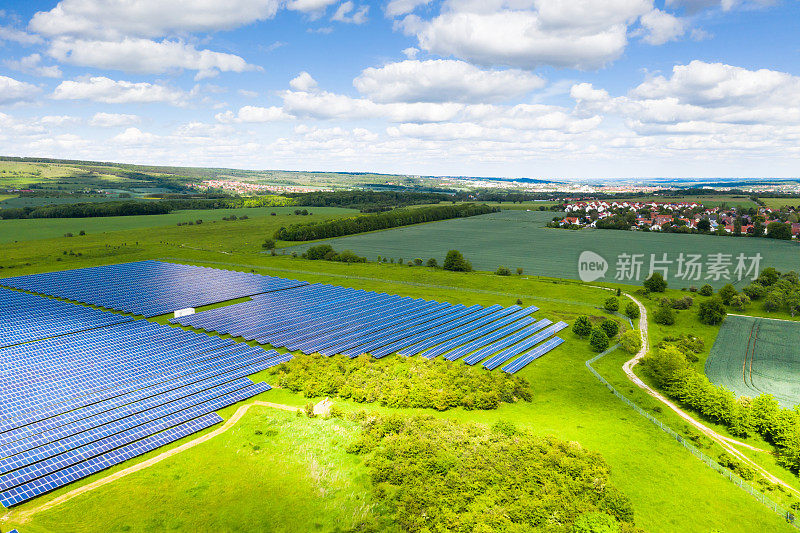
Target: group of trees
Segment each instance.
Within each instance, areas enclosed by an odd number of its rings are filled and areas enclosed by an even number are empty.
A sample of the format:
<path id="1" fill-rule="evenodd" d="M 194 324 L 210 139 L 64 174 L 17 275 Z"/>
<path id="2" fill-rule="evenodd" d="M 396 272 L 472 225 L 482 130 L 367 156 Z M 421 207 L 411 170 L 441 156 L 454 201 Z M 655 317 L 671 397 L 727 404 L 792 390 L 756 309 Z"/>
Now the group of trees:
<path id="1" fill-rule="evenodd" d="M 276 231 L 274 238 L 279 240 L 292 241 L 303 241 L 329 238 L 403 226 L 427 222 L 492 213 L 499 209 L 481 204 L 458 204 L 407 209 L 399 209 L 387 212 L 363 215 L 355 217 L 341 218 L 319 222 L 295 224 L 288 227 L 283 227 Z"/>
<path id="2" fill-rule="evenodd" d="M 577 317 L 572 327 L 572 331 L 579 337 L 584 338 L 589 338 L 590 347 L 596 352 L 601 352 L 607 349 L 611 345 L 611 340 L 615 339 L 619 333 L 620 326 L 618 321 L 611 319 L 604 319 L 596 325 L 592 325 L 592 321 L 587 315 L 582 315 Z"/>
<path id="3" fill-rule="evenodd" d="M 641 361 L 645 370 L 666 394 L 700 413 L 708 419 L 726 426 L 733 435 L 745 438 L 757 433 L 776 447 L 780 464 L 795 473 L 800 472 L 800 411 L 781 407 L 772 395 L 763 394 L 751 399 L 744 396 L 737 398 L 734 393 L 724 387 L 715 385 L 703 374 L 692 368 L 687 357 L 687 348 L 679 343 L 667 342 L 662 344 Z"/>
<path id="4" fill-rule="evenodd" d="M 410 532 L 455 531 L 487 532 L 494 531 L 547 531 L 557 533 L 591 533 L 604 532 L 631 533 L 636 531 L 633 508 L 628 498 L 611 483 L 609 466 L 598 453 L 588 451 L 575 442 L 564 442 L 551 437 L 540 437 L 517 428 L 509 422 L 499 421 L 491 428 L 428 416 L 378 415 L 360 411 L 347 416 L 361 423 L 361 436 L 347 447 L 347 452 L 366 456 L 375 497 L 387 513 L 375 520 L 386 520 L 384 524 L 365 525 L 358 529 L 380 531 L 390 524 Z"/>
<path id="5" fill-rule="evenodd" d="M 401 191 L 378 191 L 354 190 L 352 191 L 325 191 L 305 193 L 289 193 L 285 195 L 294 200 L 296 205 L 319 207 L 338 207 L 358 209 L 367 212 L 377 212 L 398 207 L 423 204 L 435 204 L 441 202 L 454 200 L 452 196 L 444 193 Z"/>
<path id="6" fill-rule="evenodd" d="M 764 269 L 753 283 L 742 289 L 742 294 L 737 296 L 734 287 L 731 298 L 738 297 L 740 301 L 742 296 L 747 298 L 747 304 L 751 301 L 762 301 L 763 309 L 770 312 L 784 311 L 794 316 L 800 311 L 800 278 L 794 270 L 782 274 L 774 268 L 769 267 Z"/>
<path id="7" fill-rule="evenodd" d="M 522 377 L 499 372 L 486 372 L 480 368 L 463 365 L 454 365 L 441 359 L 427 360 L 417 357 L 410 358 L 394 357 L 377 359 L 367 355 L 356 358 L 331 358 L 303 354 L 295 356 L 290 364 L 279 365 L 270 371 L 278 378 L 278 385 L 294 392 L 301 392 L 307 397 L 334 396 L 359 402 L 377 402 L 381 405 L 396 408 L 433 408 L 441 411 L 459 406 L 469 409 L 496 409 L 501 402 L 512 403 L 519 400 L 531 401 L 530 384 Z"/>
<path id="8" fill-rule="evenodd" d="M 367 262 L 367 257 L 359 256 L 350 250 L 345 250 L 341 252 L 336 252 L 330 245 L 324 244 L 310 247 L 307 251 L 302 254 L 303 258 L 311 260 L 323 260 L 350 263 L 363 263 Z M 274 250 L 275 245 L 274 241 L 268 240 L 261 247 L 271 246 L 270 250 Z"/>

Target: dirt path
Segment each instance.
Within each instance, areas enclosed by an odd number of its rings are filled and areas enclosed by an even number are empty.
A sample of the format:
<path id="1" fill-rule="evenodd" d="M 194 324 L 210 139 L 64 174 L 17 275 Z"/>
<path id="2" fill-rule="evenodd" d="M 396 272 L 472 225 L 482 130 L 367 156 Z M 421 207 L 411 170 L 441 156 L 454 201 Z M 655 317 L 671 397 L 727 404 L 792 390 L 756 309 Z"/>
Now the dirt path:
<path id="1" fill-rule="evenodd" d="M 12 520 L 22 523 L 26 522 L 34 515 L 62 504 L 80 495 L 108 484 L 129 475 L 154 465 L 164 460 L 212 439 L 224 433 L 233 427 L 246 413 L 251 407 L 260 406 L 290 411 L 297 411 L 302 409 L 286 405 L 260 401 L 255 401 L 238 408 L 234 414 L 221 426 L 215 430 L 142 462 L 136 464 L 64 494 L 37 507 L 18 512 L 12 511 L 7 512 L 1 519 L 5 522 Z"/>
<path id="2" fill-rule="evenodd" d="M 765 450 L 720 434 L 692 417 L 660 393 L 647 385 L 633 372 L 633 368 L 648 351 L 649 342 L 648 337 L 647 311 L 643 304 L 628 293 L 624 294 L 637 304 L 640 310 L 639 327 L 642 343 L 642 348 L 633 358 L 625 362 L 622 367 L 626 375 L 632 382 L 663 403 L 687 422 L 724 448 L 728 452 L 753 468 L 773 483 L 781 485 L 799 496 L 800 491 L 789 485 L 753 461 L 734 446 L 740 446 L 758 452 L 771 453 Z"/>

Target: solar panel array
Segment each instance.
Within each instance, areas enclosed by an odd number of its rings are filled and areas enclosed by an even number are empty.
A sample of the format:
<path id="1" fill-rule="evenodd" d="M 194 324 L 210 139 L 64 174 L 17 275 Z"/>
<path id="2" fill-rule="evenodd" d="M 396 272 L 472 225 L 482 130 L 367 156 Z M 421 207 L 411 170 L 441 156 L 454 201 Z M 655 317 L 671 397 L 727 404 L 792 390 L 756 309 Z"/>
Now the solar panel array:
<path id="1" fill-rule="evenodd" d="M 188 307 L 199 307 L 223 301 L 305 285 L 306 282 L 240 272 L 176 264 L 149 260 L 139 262 L 93 267 L 0 279 L 0 285 L 99 306 L 106 308 L 149 317 L 164 314 Z"/>
<path id="2" fill-rule="evenodd" d="M 354 357 L 366 353 L 380 358 L 395 352 L 405 356 L 417 355 L 430 359 L 441 355 L 448 360 L 464 359 L 466 364 L 476 364 L 485 360 L 483 366 L 490 370 L 517 357 L 528 358 L 532 352 L 541 351 L 539 356 L 558 344 L 538 345 L 567 326 L 564 322 L 554 324 L 548 319 L 536 320 L 529 316 L 536 311 L 537 307 L 467 306 L 321 284 L 312 284 L 283 291 L 256 295 L 249 301 L 174 319 L 172 323 L 216 332 L 308 354 L 317 353 L 328 356 L 339 354 Z M 507 365 L 502 370 L 513 373 L 524 366 L 514 367 Z"/>
<path id="3" fill-rule="evenodd" d="M 128 317 L 39 296 L 0 288 L 0 347 L 86 330 L 129 321 L 133 319 Z"/>
<path id="4" fill-rule="evenodd" d="M 215 411 L 268 390 L 268 385 L 251 381 L 248 376 L 291 359 L 291 355 L 280 355 L 275 351 L 144 321 L 134 321 L 0 349 L 0 503 L 8 507 L 25 501 L 211 426 L 221 421 Z"/>

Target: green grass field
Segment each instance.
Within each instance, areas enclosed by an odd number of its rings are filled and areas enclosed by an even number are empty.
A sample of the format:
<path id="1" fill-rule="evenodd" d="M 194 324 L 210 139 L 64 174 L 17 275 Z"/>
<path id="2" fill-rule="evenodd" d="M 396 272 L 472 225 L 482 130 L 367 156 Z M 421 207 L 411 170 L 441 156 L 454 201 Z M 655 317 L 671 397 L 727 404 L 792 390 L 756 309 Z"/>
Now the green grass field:
<path id="1" fill-rule="evenodd" d="M 669 234 L 587 229 L 576 231 L 546 228 L 545 224 L 554 217 L 552 212 L 510 210 L 486 215 L 404 227 L 323 241 L 331 245 L 338 251 L 349 249 L 372 260 L 378 256 L 402 259 L 406 262 L 418 257 L 424 259 L 435 257 L 441 262 L 448 249 L 459 249 L 477 270 L 494 271 L 500 264 L 513 269 L 521 266 L 525 272 L 548 276 L 578 279 L 578 260 L 581 253 L 587 250 L 597 253 L 608 262 L 608 271 L 602 281 L 614 281 L 619 254 L 644 254 L 638 284 L 647 276 L 652 253 L 659 259 L 664 252 L 673 263 L 666 277 L 672 286 L 680 287 L 710 283 L 718 288 L 728 281 L 706 279 L 705 269 L 699 280 L 684 280 L 676 277 L 678 254 L 732 254 L 744 253 L 748 258 L 762 253 L 762 266 L 770 265 L 782 270 L 794 269 L 799 248 L 793 243 L 765 239 L 724 237 L 701 235 Z M 300 252 L 311 244 L 302 244 L 295 247 Z"/>
<path id="2" fill-rule="evenodd" d="M 336 429 L 336 440 L 324 436 L 328 422 L 293 419 L 276 430 L 287 436 L 275 444 L 256 444 L 252 431 L 263 417 L 281 419 L 282 414 L 258 409 L 245 416 L 237 430 L 167 461 L 37 515 L 23 524 L 14 521 L 17 511 L 7 516 L 5 525 L 23 526 L 21 531 L 136 531 L 169 529 L 179 531 L 212 530 L 283 531 L 293 509 L 311 518 L 293 529 L 329 531 L 355 517 L 369 505 L 364 471 L 358 462 L 341 454 L 341 443 L 348 437 L 348 429 Z M 589 373 L 583 363 L 593 355 L 586 342 L 566 330 L 561 335 L 567 342 L 520 372 L 531 382 L 533 402 L 504 405 L 496 411 L 452 410 L 434 415 L 490 425 L 502 418 L 541 434 L 579 442 L 587 448 L 600 452 L 612 468 L 612 481 L 633 501 L 637 524 L 648 531 L 789 531 L 789 527 L 775 514 L 703 464 L 656 427 L 623 404 Z M 530 276 L 501 277 L 484 271 L 465 274 L 387 264 L 344 264 L 262 254 L 260 245 L 267 231 L 296 217 L 281 215 L 226 223 L 154 227 L 145 232 L 133 229 L 90 234 L 84 237 L 46 239 L 4 244 L 0 277 L 152 258 L 245 271 L 465 304 L 512 304 L 518 299 L 541 308 L 537 316 L 571 321 L 580 314 L 604 315 L 597 309 L 609 293 L 576 282 Z M 321 487 L 307 476 L 320 456 L 342 474 L 329 498 L 311 498 Z M 638 393 L 619 368 L 627 356 L 617 351 L 596 367 L 627 395 Z M 266 401 L 302 406 L 310 400 L 287 391 L 274 389 L 258 397 Z M 692 310 L 679 313 L 679 328 L 691 328 L 695 323 Z M 61 490 L 18 508 L 22 513 L 67 491 Z M 710 345 L 717 328 L 698 329 Z M 337 401 L 345 410 L 375 407 Z M 280 446 L 284 440 L 293 452 L 291 458 Z M 106 475 L 100 474 L 74 485 L 79 486 Z M 651 336 L 674 331 L 651 329 Z M 264 480 L 263 472 L 269 472 L 278 479 Z M 294 424 L 319 424 L 318 430 Z M 83 255 L 62 255 L 65 248 Z M 273 503 L 271 495 L 277 493 L 284 499 Z M 231 407 L 220 414 L 227 419 L 233 411 Z M 612 235 L 632 236 L 624 232 L 608 232 Z M 275 519 L 266 516 L 275 506 Z M 391 235 L 395 230 L 371 235 Z M 261 447 L 253 454 L 253 443 Z M 574 233 L 555 230 L 558 235 Z"/>
<path id="3" fill-rule="evenodd" d="M 755 397 L 762 393 L 771 394 L 784 406 L 792 407 L 800 403 L 800 355 L 796 349 L 800 344 L 800 323 L 769 319 L 738 316 L 728 316 L 722 326 L 705 366 L 705 371 L 710 380 L 719 385 L 722 385 L 740 395 Z"/>
<path id="4" fill-rule="evenodd" d="M 258 228 L 248 228 L 248 232 L 259 231 L 263 235 L 262 241 L 280 227 L 298 220 L 305 222 L 316 220 L 323 220 L 334 216 L 357 213 L 355 210 L 323 207 L 310 209 L 313 215 L 300 217 L 293 215 L 294 207 L 261 207 L 257 208 L 246 208 L 203 210 L 182 210 L 163 215 L 144 215 L 86 218 L 0 220 L 0 243 L 60 237 L 69 232 L 77 235 L 81 230 L 91 234 L 111 232 L 121 230 L 136 230 L 159 227 L 172 226 L 180 222 L 193 222 L 200 219 L 205 223 L 217 222 L 221 224 L 247 224 Z M 231 215 L 251 217 L 252 221 L 238 221 L 226 222 L 221 219 Z M 272 211 L 281 215 L 275 217 L 269 216 Z"/>

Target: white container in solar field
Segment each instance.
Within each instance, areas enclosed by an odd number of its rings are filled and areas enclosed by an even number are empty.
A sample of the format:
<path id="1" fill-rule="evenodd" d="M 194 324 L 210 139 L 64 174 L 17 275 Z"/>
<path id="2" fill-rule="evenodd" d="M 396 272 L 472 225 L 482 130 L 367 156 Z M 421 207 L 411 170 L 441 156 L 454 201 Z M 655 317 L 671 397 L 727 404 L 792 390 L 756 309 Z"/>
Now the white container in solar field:
<path id="1" fill-rule="evenodd" d="M 174 311 L 174 318 L 177 318 L 187 316 L 194 314 L 195 314 L 195 308 L 186 308 Z"/>

